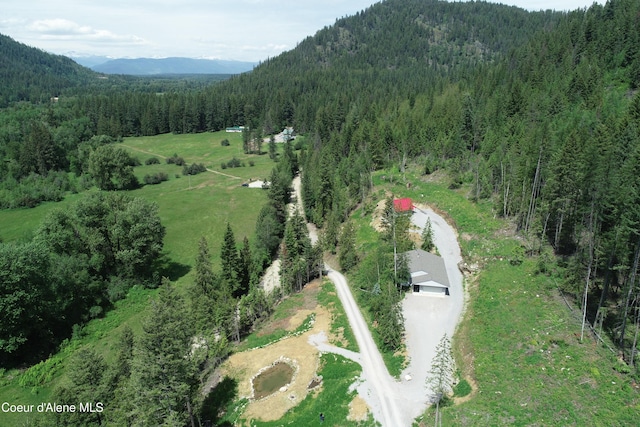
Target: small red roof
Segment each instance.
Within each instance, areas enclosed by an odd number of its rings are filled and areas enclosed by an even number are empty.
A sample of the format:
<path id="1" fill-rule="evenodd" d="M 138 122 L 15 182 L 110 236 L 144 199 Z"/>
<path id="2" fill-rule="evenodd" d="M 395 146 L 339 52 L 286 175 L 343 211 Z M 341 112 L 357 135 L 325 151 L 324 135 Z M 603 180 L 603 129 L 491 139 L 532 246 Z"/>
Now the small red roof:
<path id="1" fill-rule="evenodd" d="M 400 199 L 395 199 L 393 203 L 394 203 L 394 209 L 398 212 L 403 212 L 412 211 L 414 207 L 410 198 L 404 198 Z"/>

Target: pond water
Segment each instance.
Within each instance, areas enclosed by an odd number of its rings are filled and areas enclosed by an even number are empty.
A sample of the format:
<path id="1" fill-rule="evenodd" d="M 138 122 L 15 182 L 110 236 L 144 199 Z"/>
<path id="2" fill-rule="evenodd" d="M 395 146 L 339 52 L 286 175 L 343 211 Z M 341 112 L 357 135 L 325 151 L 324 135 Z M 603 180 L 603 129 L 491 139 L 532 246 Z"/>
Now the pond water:
<path id="1" fill-rule="evenodd" d="M 253 379 L 254 399 L 260 399 L 269 395 L 277 391 L 282 387 L 290 383 L 294 373 L 294 368 L 287 363 L 281 362 L 275 364 L 258 375 Z"/>

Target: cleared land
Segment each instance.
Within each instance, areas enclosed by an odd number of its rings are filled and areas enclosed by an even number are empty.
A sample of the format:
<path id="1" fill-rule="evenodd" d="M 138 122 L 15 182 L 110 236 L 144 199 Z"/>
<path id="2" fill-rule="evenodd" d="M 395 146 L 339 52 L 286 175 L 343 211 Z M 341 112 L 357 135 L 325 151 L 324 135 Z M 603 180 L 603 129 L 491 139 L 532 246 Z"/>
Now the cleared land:
<path id="1" fill-rule="evenodd" d="M 374 174 L 374 182 L 379 190 L 391 191 L 397 197 L 411 197 L 417 202 L 427 202 L 458 229 L 463 257 L 472 270 L 466 281 L 471 300 L 453 340 L 454 351 L 463 378 L 477 386 L 472 396 L 459 404 L 444 408 L 442 425 L 471 426 L 502 425 L 635 425 L 640 411 L 639 387 L 632 377 L 623 373 L 625 368 L 613 353 L 589 340 L 579 343 L 580 327 L 579 316 L 569 310 L 559 295 L 556 283 L 564 279 L 551 264 L 551 275 L 536 274 L 538 259 L 526 257 L 520 265 L 511 262 L 523 242 L 513 233 L 512 223 L 495 218 L 490 200 L 474 204 L 466 198 L 469 187 L 454 191 L 448 189 L 448 180 L 442 175 L 423 176 L 408 171 L 405 181 L 396 174 L 393 185 L 388 182 L 393 170 Z M 434 425 L 433 411 L 427 410 L 418 425 Z M 371 220 L 367 215 L 361 222 L 369 224 Z M 406 180 L 414 184 L 407 190 Z"/>

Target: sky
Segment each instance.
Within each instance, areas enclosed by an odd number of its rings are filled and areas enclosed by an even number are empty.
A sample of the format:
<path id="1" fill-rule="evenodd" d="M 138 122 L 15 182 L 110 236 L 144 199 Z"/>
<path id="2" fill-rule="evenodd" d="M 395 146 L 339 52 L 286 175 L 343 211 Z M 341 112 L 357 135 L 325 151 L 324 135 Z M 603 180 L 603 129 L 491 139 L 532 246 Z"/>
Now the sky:
<path id="1" fill-rule="evenodd" d="M 26 44 L 52 53 L 73 56 L 97 55 L 118 58 L 159 58 L 176 56 L 198 58 L 211 58 L 258 62 L 293 48 L 307 36 L 311 36 L 324 27 L 332 25 L 339 18 L 352 15 L 374 4 L 376 0 L 66 0 L 1 0 L 0 33 Z M 513 5 L 530 10 L 571 10 L 590 6 L 594 0 L 501 0 L 496 2 Z"/>

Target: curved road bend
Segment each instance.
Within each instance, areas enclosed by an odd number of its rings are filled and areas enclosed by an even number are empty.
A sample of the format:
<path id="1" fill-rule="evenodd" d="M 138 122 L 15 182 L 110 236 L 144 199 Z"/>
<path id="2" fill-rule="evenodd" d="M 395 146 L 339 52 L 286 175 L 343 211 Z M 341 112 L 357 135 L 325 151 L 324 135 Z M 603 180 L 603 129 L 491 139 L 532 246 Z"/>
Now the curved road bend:
<path id="1" fill-rule="evenodd" d="M 385 427 L 397 427 L 411 425 L 411 420 L 404 420 L 392 394 L 394 380 L 389 374 L 379 351 L 374 341 L 370 331 L 355 301 L 345 278 L 341 273 L 325 266 L 328 272 L 327 277 L 335 284 L 338 296 L 344 308 L 353 331 L 360 350 L 361 362 L 364 376 L 373 388 L 374 397 L 378 397 L 381 414 L 376 414 L 375 407 L 370 408 L 374 411 L 374 415 Z"/>

